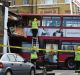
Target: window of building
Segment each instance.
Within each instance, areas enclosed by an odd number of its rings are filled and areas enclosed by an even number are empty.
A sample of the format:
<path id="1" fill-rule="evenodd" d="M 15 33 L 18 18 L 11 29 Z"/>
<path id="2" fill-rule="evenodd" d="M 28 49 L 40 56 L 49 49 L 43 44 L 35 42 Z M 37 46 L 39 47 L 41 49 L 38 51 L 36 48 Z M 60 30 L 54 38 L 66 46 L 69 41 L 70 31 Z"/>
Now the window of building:
<path id="1" fill-rule="evenodd" d="M 12 0 L 12 5 L 15 5 L 15 0 Z"/>
<path id="2" fill-rule="evenodd" d="M 52 4 L 57 3 L 57 0 L 41 0 L 41 4 Z"/>
<path id="3" fill-rule="evenodd" d="M 71 14 L 71 11 L 69 10 L 65 10 L 65 14 Z"/>
<path id="4" fill-rule="evenodd" d="M 80 14 L 80 7 L 78 7 L 78 14 Z"/>
<path id="5" fill-rule="evenodd" d="M 63 17 L 63 26 L 66 27 L 80 27 L 80 17 Z"/>
<path id="6" fill-rule="evenodd" d="M 23 0 L 23 4 L 26 5 L 24 4 L 29 4 L 29 0 Z"/>
<path id="7" fill-rule="evenodd" d="M 60 17 L 43 17 L 42 22 L 42 26 L 52 26 L 59 27 L 61 22 L 60 19 Z"/>
<path id="8" fill-rule="evenodd" d="M 65 0 L 65 3 L 70 3 L 71 0 Z"/>
<path id="9" fill-rule="evenodd" d="M 57 4 L 57 0 L 53 0 L 54 5 L 56 2 Z"/>

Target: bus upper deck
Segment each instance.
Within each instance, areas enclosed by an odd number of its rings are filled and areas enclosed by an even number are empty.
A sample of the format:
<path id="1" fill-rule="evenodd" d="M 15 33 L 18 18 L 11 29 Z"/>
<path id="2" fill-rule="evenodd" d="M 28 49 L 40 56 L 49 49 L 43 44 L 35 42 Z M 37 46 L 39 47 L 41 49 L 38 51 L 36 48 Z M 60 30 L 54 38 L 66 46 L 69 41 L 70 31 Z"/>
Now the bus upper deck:
<path id="1" fill-rule="evenodd" d="M 71 40 L 75 40 L 75 36 L 77 39 L 78 40 L 79 40 L 80 34 L 80 15 L 59 15 L 55 14 L 57 15 L 47 14 L 39 14 L 41 15 L 37 14 L 25 14 L 23 13 L 18 15 L 21 16 L 23 20 L 22 19 L 23 22 L 24 32 L 28 33 L 27 34 L 27 36 L 32 36 L 31 29 L 32 20 L 35 18 L 39 19 L 38 20 L 39 28 L 38 32 L 38 36 L 43 37 L 40 39 L 47 37 L 47 40 L 49 38 L 50 39 L 54 38 L 55 39 L 59 39 L 58 37 L 62 37 L 60 39 L 62 40 L 67 40 L 68 37 L 69 41 Z"/>

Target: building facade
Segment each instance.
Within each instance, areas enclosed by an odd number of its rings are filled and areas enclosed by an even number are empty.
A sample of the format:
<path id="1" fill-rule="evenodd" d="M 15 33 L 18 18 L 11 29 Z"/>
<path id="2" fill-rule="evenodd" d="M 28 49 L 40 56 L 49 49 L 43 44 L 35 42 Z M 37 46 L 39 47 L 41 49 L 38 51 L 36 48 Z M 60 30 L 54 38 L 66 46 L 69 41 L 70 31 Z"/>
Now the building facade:
<path id="1" fill-rule="evenodd" d="M 70 0 L 10 0 L 11 2 L 11 10 L 17 13 L 19 12 L 22 13 L 32 13 L 43 14 L 47 13 L 45 14 L 70 14 L 71 12 L 71 7 L 72 9 L 72 13 L 78 13 L 79 9 L 80 10 L 75 4 L 71 2 L 71 6 L 70 4 Z"/>

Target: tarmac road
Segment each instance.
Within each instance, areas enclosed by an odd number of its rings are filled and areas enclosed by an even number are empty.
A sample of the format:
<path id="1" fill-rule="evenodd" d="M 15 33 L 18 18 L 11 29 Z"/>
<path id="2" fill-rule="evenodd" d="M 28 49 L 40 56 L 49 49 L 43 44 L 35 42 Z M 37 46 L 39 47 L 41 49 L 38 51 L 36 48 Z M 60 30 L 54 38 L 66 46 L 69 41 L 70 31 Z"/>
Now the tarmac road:
<path id="1" fill-rule="evenodd" d="M 74 70 L 68 70 L 68 69 L 64 67 L 60 68 L 56 68 L 56 67 L 55 65 L 52 71 L 46 71 L 46 74 L 44 74 L 45 70 L 44 72 L 43 68 L 40 69 L 35 72 L 39 75 L 80 75 L 80 69 L 78 74 L 77 69 L 76 71 Z"/>
<path id="2" fill-rule="evenodd" d="M 75 73 L 75 70 L 53 70 L 46 73 L 48 74 L 44 74 L 42 70 L 37 70 L 36 73 L 37 71 L 37 75 L 80 75 L 80 73 Z"/>

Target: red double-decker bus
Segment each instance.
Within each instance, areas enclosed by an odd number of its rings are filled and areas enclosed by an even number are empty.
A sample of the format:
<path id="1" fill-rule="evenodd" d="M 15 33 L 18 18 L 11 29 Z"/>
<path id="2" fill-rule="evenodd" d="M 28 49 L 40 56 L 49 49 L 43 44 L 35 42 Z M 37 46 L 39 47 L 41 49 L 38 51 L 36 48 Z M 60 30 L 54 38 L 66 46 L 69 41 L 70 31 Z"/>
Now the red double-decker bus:
<path id="1" fill-rule="evenodd" d="M 15 40 L 14 41 L 13 43 L 11 42 L 11 45 L 16 45 L 24 47 L 26 46 L 27 47 L 32 47 L 32 39 L 31 24 L 33 19 L 36 18 L 38 19 L 39 26 L 38 33 L 38 40 L 37 47 L 39 48 L 46 49 L 50 49 L 48 50 L 52 49 L 57 51 L 58 50 L 62 50 L 66 51 L 64 50 L 74 51 L 79 44 L 80 46 L 80 15 L 59 15 L 55 14 L 57 15 L 47 14 L 31 14 L 19 13 L 21 14 L 17 14 L 23 19 L 19 22 L 15 24 L 17 24 L 16 26 L 20 25 L 21 26 L 20 22 L 22 23 L 22 27 L 23 31 L 24 32 L 26 33 L 26 37 L 21 37 L 21 39 L 19 35 L 16 39 L 16 37 L 12 38 L 14 37 L 10 37 L 10 41 L 11 41 Z M 56 64 L 59 66 L 61 66 L 61 64 L 65 66 L 70 69 L 75 69 L 76 66 L 74 60 L 74 52 L 58 52 L 56 53 L 55 53 L 53 57 L 49 57 L 49 63 Z M 23 50 L 16 50 L 17 52 L 20 51 L 26 59 L 27 56 L 26 53 L 30 52 L 31 51 Z M 38 51 L 41 53 L 42 53 L 42 51 Z M 15 43 L 14 42 L 17 42 L 17 44 Z"/>

